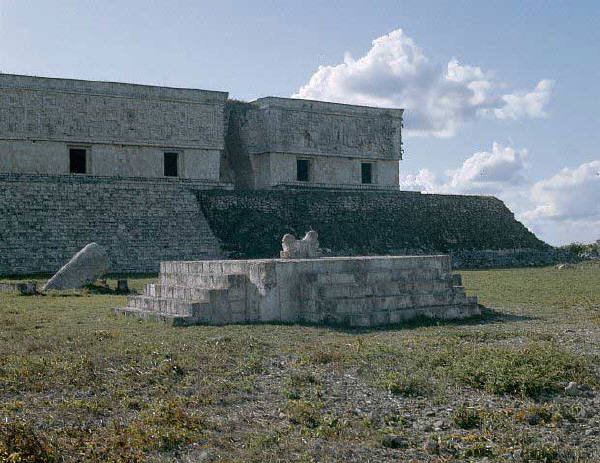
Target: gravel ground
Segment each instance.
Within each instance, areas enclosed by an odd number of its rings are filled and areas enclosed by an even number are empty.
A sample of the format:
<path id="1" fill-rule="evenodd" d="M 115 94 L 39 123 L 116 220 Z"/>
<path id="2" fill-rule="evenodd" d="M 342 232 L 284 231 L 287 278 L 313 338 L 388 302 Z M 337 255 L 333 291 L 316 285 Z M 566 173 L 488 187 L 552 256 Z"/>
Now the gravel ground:
<path id="1" fill-rule="evenodd" d="M 488 307 L 481 318 L 442 324 L 424 321 L 374 331 L 295 325 L 204 326 L 180 328 L 113 315 L 109 308 L 123 304 L 122 296 L 91 291 L 22 296 L 0 293 L 0 460 L 47 462 L 189 462 L 212 461 L 252 462 L 521 461 L 600 461 L 600 265 L 582 264 L 563 270 L 548 268 L 462 272 L 466 289 Z M 152 279 L 130 279 L 130 286 L 138 289 Z"/>

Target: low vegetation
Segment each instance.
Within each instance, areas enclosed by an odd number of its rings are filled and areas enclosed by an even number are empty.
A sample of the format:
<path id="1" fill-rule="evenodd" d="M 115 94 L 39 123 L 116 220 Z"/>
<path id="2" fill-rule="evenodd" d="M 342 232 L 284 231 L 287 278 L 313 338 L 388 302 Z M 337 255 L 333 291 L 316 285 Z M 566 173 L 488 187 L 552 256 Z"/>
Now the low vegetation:
<path id="1" fill-rule="evenodd" d="M 30 296 L 0 293 L 0 461 L 31 462 L 308 461 L 600 461 L 600 264 L 583 263 L 559 270 L 555 267 L 461 272 L 468 292 L 477 295 L 487 308 L 482 317 L 455 323 L 440 323 L 424 320 L 390 328 L 367 330 L 277 324 L 179 327 L 113 315 L 109 308 L 124 304 L 124 297 L 102 287 Z M 153 278 L 130 278 L 130 286 L 138 290 Z"/>
<path id="2" fill-rule="evenodd" d="M 565 245 L 558 248 L 559 249 L 568 251 L 576 255 L 582 255 L 582 257 L 593 257 L 600 258 L 600 240 L 595 241 L 597 242 L 591 243 L 584 243 L 576 242 Z"/>

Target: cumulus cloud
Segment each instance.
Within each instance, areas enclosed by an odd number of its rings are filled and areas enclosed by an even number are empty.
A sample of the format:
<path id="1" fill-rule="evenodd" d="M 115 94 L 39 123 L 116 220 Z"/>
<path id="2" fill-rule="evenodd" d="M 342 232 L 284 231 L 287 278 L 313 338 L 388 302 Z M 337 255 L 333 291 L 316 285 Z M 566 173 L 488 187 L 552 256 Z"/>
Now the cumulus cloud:
<path id="1" fill-rule="evenodd" d="M 503 146 L 499 143 L 493 142 L 491 151 L 482 151 L 474 154 L 463 162 L 459 169 L 446 171 L 450 178 L 446 188 L 453 191 L 470 192 L 491 192 L 500 191 L 508 187 L 522 184 L 526 181 L 522 174 L 527 153 L 526 149 L 517 150 L 511 147 Z"/>
<path id="2" fill-rule="evenodd" d="M 355 59 L 347 52 L 341 64 L 320 66 L 307 83 L 298 90 L 292 97 L 382 107 L 406 108 L 405 121 L 407 135 L 453 136 L 464 122 L 480 117 L 489 116 L 502 119 L 546 116 L 545 107 L 549 101 L 552 82 L 548 80 L 541 80 L 533 91 L 508 94 L 502 94 L 503 84 L 495 80 L 491 73 L 483 71 L 480 67 L 461 64 L 458 60 L 453 58 L 444 66 L 432 63 L 417 44 L 400 29 L 373 40 L 371 49 L 362 57 Z"/>
<path id="3" fill-rule="evenodd" d="M 408 190 L 426 192 L 442 192 L 436 175 L 428 169 L 420 169 L 417 174 L 406 174 L 400 176 L 400 188 L 404 190 Z"/>
<path id="4" fill-rule="evenodd" d="M 553 82 L 549 80 L 542 80 L 537 85 L 533 91 L 527 93 L 503 95 L 502 100 L 506 103 L 503 107 L 494 109 L 495 116 L 500 119 L 518 119 L 523 117 L 538 118 L 542 118 L 547 117 L 547 113 L 545 112 L 545 108 L 550 99 Z"/>
<path id="5" fill-rule="evenodd" d="M 557 221 L 600 220 L 600 161 L 596 160 L 581 165 L 574 169 L 565 168 L 550 178 L 535 183 L 531 189 L 532 200 L 537 203 L 536 207 L 524 213 L 523 218 L 533 220 L 540 219 Z"/>
<path id="6" fill-rule="evenodd" d="M 429 169 L 422 169 L 415 174 L 405 174 L 400 176 L 400 185 L 402 189 L 420 191 L 429 193 L 464 194 L 490 194 L 501 198 L 515 214 L 517 218 L 541 238 L 553 244 L 563 244 L 575 241 L 590 242 L 600 238 L 600 160 L 594 160 L 571 169 L 565 168 L 548 178 L 535 182 L 528 180 L 527 149 L 516 149 L 494 142 L 490 151 L 483 151 L 475 153 L 469 157 L 456 169 L 446 171 L 443 177 L 439 177 Z"/>
<path id="7" fill-rule="evenodd" d="M 553 244 L 563 244 L 576 241 L 585 242 L 591 242 L 600 238 L 600 181 L 600 159 L 583 164 L 573 169 L 565 168 L 549 178 L 534 183 L 529 192 L 533 206 L 525 210 L 519 217 L 525 223 L 539 236 Z"/>
<path id="8" fill-rule="evenodd" d="M 524 184 L 526 180 L 523 174 L 527 153 L 527 149 L 516 149 L 494 142 L 490 151 L 481 151 L 475 153 L 465 160 L 459 168 L 445 171 L 445 180 L 440 181 L 434 173 L 427 169 L 422 169 L 416 174 L 408 174 L 399 176 L 401 188 L 429 192 L 454 193 L 469 193 L 492 194 Z"/>

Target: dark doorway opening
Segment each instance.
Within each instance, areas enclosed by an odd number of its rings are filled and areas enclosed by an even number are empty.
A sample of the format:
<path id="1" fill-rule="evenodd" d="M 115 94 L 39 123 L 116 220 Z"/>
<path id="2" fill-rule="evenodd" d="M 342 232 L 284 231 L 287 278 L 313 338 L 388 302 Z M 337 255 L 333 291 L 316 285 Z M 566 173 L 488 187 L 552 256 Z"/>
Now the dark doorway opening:
<path id="1" fill-rule="evenodd" d="M 178 153 L 174 152 L 164 152 L 164 176 L 174 177 L 178 177 Z"/>
<path id="2" fill-rule="evenodd" d="M 69 149 L 70 159 L 70 173 L 82 174 L 86 173 L 86 149 Z"/>
<path id="3" fill-rule="evenodd" d="M 372 182 L 372 163 L 361 163 L 361 182 L 364 184 L 371 184 Z"/>
<path id="4" fill-rule="evenodd" d="M 302 159 L 298 159 L 297 162 L 297 181 L 306 182 L 310 181 L 309 180 L 309 160 Z"/>

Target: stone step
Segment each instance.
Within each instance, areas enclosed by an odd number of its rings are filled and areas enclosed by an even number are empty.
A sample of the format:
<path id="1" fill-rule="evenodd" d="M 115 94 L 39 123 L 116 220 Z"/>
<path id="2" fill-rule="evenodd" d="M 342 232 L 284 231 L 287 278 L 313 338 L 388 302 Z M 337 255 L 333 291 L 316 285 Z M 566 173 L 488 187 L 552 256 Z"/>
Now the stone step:
<path id="1" fill-rule="evenodd" d="M 173 285 L 148 284 L 145 288 L 144 295 L 150 297 L 155 297 L 169 299 L 177 299 L 185 301 L 204 302 L 208 302 L 222 306 L 224 300 L 230 302 L 246 300 L 246 289 L 245 285 L 234 285 L 228 288 L 203 288 Z"/>
<path id="2" fill-rule="evenodd" d="M 212 275 L 235 274 L 247 274 L 247 265 L 244 261 L 228 260 L 200 260 L 198 261 L 173 261 L 161 262 L 160 269 L 160 274 L 177 273 L 188 274 L 192 273 L 197 274 Z"/>
<path id="3" fill-rule="evenodd" d="M 417 270 L 413 272 L 397 271 L 371 272 L 362 274 L 352 273 L 321 273 L 316 275 L 316 280 L 318 285 L 349 284 L 349 283 L 368 284 L 383 282 L 403 282 L 426 281 L 436 280 L 447 281 L 451 281 L 451 274 L 443 274 L 436 269 L 425 269 L 423 270 Z"/>
<path id="4" fill-rule="evenodd" d="M 454 304 L 463 304 L 467 303 L 467 299 L 463 296 L 457 294 L 450 289 L 441 291 L 423 292 L 416 292 L 399 295 L 389 296 L 373 296 L 324 299 L 317 301 L 317 308 L 322 311 L 341 313 L 352 313 L 367 312 L 373 310 L 382 310 L 416 308 L 426 306 L 440 306 Z"/>
<path id="5" fill-rule="evenodd" d="M 223 289 L 244 286 L 247 280 L 247 276 L 239 274 L 227 274 L 213 275 L 202 273 L 160 273 L 158 284 L 165 286 L 182 286 L 191 288 L 208 289 Z"/>
<path id="6" fill-rule="evenodd" d="M 172 314 L 141 309 L 134 307 L 113 307 L 114 313 L 124 315 L 133 316 L 144 319 L 149 319 L 170 322 L 177 326 L 197 324 L 220 325 L 256 322 L 260 320 L 258 314 L 249 314 L 241 312 L 226 312 L 210 310 L 203 311 L 191 316 L 187 315 Z"/>
<path id="7" fill-rule="evenodd" d="M 474 297 L 469 297 L 466 302 L 443 305 L 385 309 L 376 309 L 366 313 L 307 311 L 301 312 L 297 321 L 313 323 L 341 324 L 346 326 L 363 327 L 368 327 L 399 323 L 421 316 L 437 319 L 445 319 L 462 318 L 481 314 L 481 308 L 477 305 Z M 193 316 L 167 313 L 141 309 L 136 307 L 119 307 L 113 309 L 115 313 L 146 319 L 152 319 L 169 322 L 175 325 L 207 324 L 216 325 L 235 323 L 244 323 L 259 320 L 249 314 L 237 313 L 223 313 L 207 310 Z"/>
<path id="8" fill-rule="evenodd" d="M 437 280 L 420 280 L 418 281 L 391 281 L 371 283 L 341 283 L 318 286 L 318 292 L 321 297 L 326 299 L 337 298 L 347 298 L 373 296 L 393 296 L 418 291 L 443 291 L 451 288 L 451 281 Z"/>
<path id="9" fill-rule="evenodd" d="M 144 295 L 150 297 L 172 299 L 177 299 L 189 301 L 203 301 L 208 302 L 210 298 L 209 291 L 208 289 L 198 288 L 191 288 L 187 286 L 151 284 L 147 284 L 144 291 Z"/>
<path id="10" fill-rule="evenodd" d="M 299 321 L 304 322 L 322 324 L 322 323 L 358 327 L 367 327 L 380 326 L 399 323 L 415 319 L 417 317 L 422 317 L 447 320 L 481 315 L 481 309 L 476 304 L 468 303 L 462 303 L 460 304 L 450 304 L 439 306 L 429 306 L 413 307 L 401 309 L 391 309 L 375 310 L 365 313 L 351 313 L 349 312 L 327 313 L 316 311 L 305 311 L 300 314 Z"/>
<path id="11" fill-rule="evenodd" d="M 128 296 L 128 307 L 140 310 L 161 313 L 167 315 L 196 316 L 204 310 L 210 309 L 211 303 L 204 301 L 190 301 L 175 299 L 144 296 Z"/>

